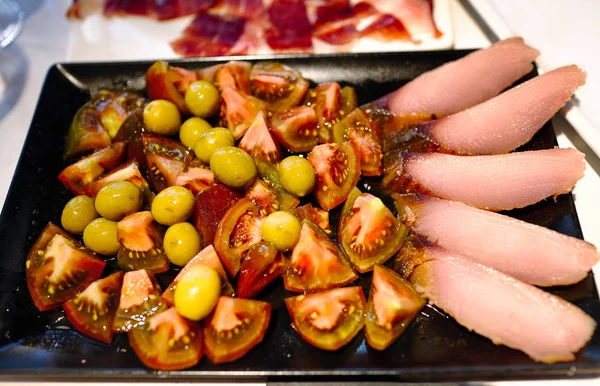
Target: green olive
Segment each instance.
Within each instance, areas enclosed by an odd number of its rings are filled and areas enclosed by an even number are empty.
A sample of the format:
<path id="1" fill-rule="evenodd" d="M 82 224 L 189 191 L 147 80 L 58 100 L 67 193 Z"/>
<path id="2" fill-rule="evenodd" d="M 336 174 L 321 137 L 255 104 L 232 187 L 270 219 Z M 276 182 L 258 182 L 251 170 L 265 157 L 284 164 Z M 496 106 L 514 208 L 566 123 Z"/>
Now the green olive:
<path id="1" fill-rule="evenodd" d="M 186 265 L 200 250 L 201 246 L 201 242 L 199 234 L 193 225 L 187 222 L 182 222 L 170 226 L 165 233 L 163 246 L 168 259 L 174 264 L 180 266 Z"/>
<path id="2" fill-rule="evenodd" d="M 117 238 L 117 222 L 105 219 L 106 218 L 97 218 L 89 223 L 85 228 L 83 232 L 83 240 L 86 247 L 97 253 L 105 255 L 113 255 L 117 253 L 120 248 L 120 244 Z"/>
<path id="3" fill-rule="evenodd" d="M 219 149 L 214 152 L 210 159 L 210 167 L 216 178 L 229 187 L 238 188 L 242 188 L 253 182 L 257 175 L 257 169 L 252 157 L 242 149 L 231 146 L 227 146 Z"/>
<path id="4" fill-rule="evenodd" d="M 153 217 L 158 223 L 169 226 L 177 223 L 184 222 L 192 213 L 195 202 L 195 198 L 191 191 L 181 186 L 171 186 L 159 192 L 152 202 L 151 207 L 151 212 Z"/>
<path id="5" fill-rule="evenodd" d="M 178 313 L 185 318 L 195 321 L 201 320 L 208 316 L 215 306 L 219 298 L 221 289 L 221 281 L 219 275 L 216 270 L 207 266 L 199 265 L 190 268 L 177 283 L 174 296 L 175 307 Z"/>
<path id="6" fill-rule="evenodd" d="M 289 156 L 280 162 L 279 167 L 279 180 L 284 189 L 290 193 L 302 197 L 310 193 L 314 187 L 315 183 L 315 171 L 311 163 L 305 158 L 297 156 Z"/>
<path id="7" fill-rule="evenodd" d="M 128 215 L 136 212 L 141 208 L 143 201 L 143 195 L 141 189 L 136 185 L 127 181 L 116 181 L 108 184 L 101 189 L 96 196 L 95 203 L 95 209 L 101 216 L 109 220 L 118 221 Z"/>
<path id="8" fill-rule="evenodd" d="M 208 163 L 213 153 L 220 148 L 227 146 L 234 146 L 235 140 L 231 131 L 225 128 L 217 127 L 203 134 L 202 134 L 194 146 L 194 151 L 197 157 L 203 162 Z"/>
<path id="9" fill-rule="evenodd" d="M 81 234 L 89 223 L 93 220 L 99 217 L 94 205 L 94 199 L 85 195 L 78 195 L 80 196 L 73 197 L 65 206 L 62 212 L 61 219 L 61 223 L 64 229 L 73 234 Z"/>
<path id="10" fill-rule="evenodd" d="M 292 249 L 296 244 L 300 236 L 301 226 L 299 220 L 293 215 L 284 211 L 276 211 L 266 217 L 261 226 L 261 231 L 263 240 L 273 243 L 278 250 L 283 251 Z"/>
<path id="11" fill-rule="evenodd" d="M 207 132 L 213 128 L 208 122 L 203 119 L 196 117 L 191 117 L 182 124 L 179 132 L 179 136 L 180 140 L 183 144 L 189 148 L 194 148 L 194 146 L 202 134 Z"/>
<path id="12" fill-rule="evenodd" d="M 177 133 L 181 125 L 181 116 L 179 111 L 175 104 L 166 100 L 158 99 L 147 104 L 143 112 L 143 120 L 146 129 L 151 132 L 162 135 L 173 135 Z"/>
<path id="13" fill-rule="evenodd" d="M 185 103 L 189 110 L 196 116 L 203 118 L 209 117 L 215 114 L 219 106 L 220 99 L 218 90 L 216 88 L 212 83 L 202 80 L 191 82 L 186 90 L 185 95 Z"/>

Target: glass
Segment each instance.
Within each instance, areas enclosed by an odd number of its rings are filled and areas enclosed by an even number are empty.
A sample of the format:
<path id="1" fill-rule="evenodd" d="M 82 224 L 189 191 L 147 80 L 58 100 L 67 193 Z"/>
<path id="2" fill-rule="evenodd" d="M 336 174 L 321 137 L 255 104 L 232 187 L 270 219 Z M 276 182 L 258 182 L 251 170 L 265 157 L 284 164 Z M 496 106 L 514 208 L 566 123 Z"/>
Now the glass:
<path id="1" fill-rule="evenodd" d="M 0 49 L 4 48 L 14 41 L 14 40 L 20 32 L 23 26 L 25 16 L 19 4 L 13 0 L 0 0 Z"/>

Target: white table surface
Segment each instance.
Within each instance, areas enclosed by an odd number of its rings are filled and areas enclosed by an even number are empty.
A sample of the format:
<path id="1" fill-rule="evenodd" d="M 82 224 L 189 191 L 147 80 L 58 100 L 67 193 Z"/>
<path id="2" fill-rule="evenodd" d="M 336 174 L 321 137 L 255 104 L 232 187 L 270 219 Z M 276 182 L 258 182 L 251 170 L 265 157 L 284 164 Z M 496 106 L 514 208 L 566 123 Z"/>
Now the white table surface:
<path id="1" fill-rule="evenodd" d="M 4 87 L 4 95 L 0 97 L 0 202 L 4 202 L 24 141 L 36 104 L 47 69 L 54 63 L 67 60 L 69 25 L 64 15 L 69 0 L 19 0 L 27 14 L 26 25 L 20 37 L 8 48 L 0 52 L 0 69 L 4 76 L 4 84 L 0 84 L 0 89 Z M 554 123 L 560 145 L 564 147 L 575 147 L 586 154 L 588 164 L 585 177 L 578 183 L 574 191 L 577 210 L 585 239 L 600 246 L 600 208 L 597 203 L 600 193 L 600 160 L 590 149 L 572 127 L 561 117 L 556 117 Z M 488 40 L 458 2 L 453 1 L 451 5 L 455 26 L 455 48 L 475 48 L 489 45 Z M 598 385 L 600 380 L 585 380 L 507 382 L 485 383 L 507 385 Z M 28 383 L 18 383 L 4 382 L 0 379 L 2 385 L 25 385 Z M 597 286 L 600 274 L 598 265 L 595 269 Z M 107 60 L 115 60 L 119 58 L 106 57 Z"/>

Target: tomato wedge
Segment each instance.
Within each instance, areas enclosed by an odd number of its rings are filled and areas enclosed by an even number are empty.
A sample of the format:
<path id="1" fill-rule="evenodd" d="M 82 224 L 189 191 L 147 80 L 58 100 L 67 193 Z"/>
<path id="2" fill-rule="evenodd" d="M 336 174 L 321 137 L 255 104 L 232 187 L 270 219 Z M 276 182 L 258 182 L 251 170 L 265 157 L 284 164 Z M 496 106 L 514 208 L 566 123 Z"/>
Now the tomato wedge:
<path id="1" fill-rule="evenodd" d="M 215 177 L 211 170 L 209 169 L 198 160 L 194 159 L 184 171 L 175 178 L 174 185 L 186 187 L 188 189 L 195 195 L 204 190 L 212 186 L 215 182 Z"/>
<path id="2" fill-rule="evenodd" d="M 158 99 L 165 99 L 175 104 L 182 113 L 189 114 L 189 110 L 185 104 L 185 100 L 182 94 L 190 83 L 196 79 L 196 75 L 192 72 L 180 68 L 172 67 L 165 61 L 157 61 L 150 67 L 146 73 L 146 87 L 149 98 L 153 100 Z"/>
<path id="3" fill-rule="evenodd" d="M 80 195 L 84 194 L 84 187 L 91 183 L 107 171 L 115 168 L 121 164 L 125 155 L 126 145 L 124 142 L 117 142 L 86 157 L 65 168 L 59 175 L 58 178 L 63 184 L 68 189 L 75 195 Z"/>
<path id="4" fill-rule="evenodd" d="M 260 157 L 265 160 L 276 163 L 281 159 L 281 151 L 279 145 L 271 134 L 267 125 L 264 112 L 260 111 L 257 115 L 240 142 L 238 147 L 245 151 L 254 158 Z"/>
<path id="5" fill-rule="evenodd" d="M 131 162 L 124 164 L 103 176 L 97 180 L 90 184 L 85 186 L 84 190 L 86 195 L 93 197 L 95 197 L 102 188 L 111 182 L 118 181 L 128 181 L 136 185 L 142 190 L 144 197 L 146 203 L 150 203 L 154 195 L 151 191 L 148 183 L 142 175 L 138 165 L 135 161 L 131 161 Z"/>
<path id="6" fill-rule="evenodd" d="M 381 132 L 380 128 L 372 118 L 361 108 L 357 108 L 336 124 L 333 129 L 333 141 L 340 143 L 347 140 L 355 149 L 361 160 L 361 168 L 363 176 L 380 176 L 383 171 L 382 159 L 383 158 Z"/>
<path id="7" fill-rule="evenodd" d="M 335 243 L 316 225 L 309 220 L 304 219 L 302 224 L 300 237 L 292 252 L 289 265 L 284 277 L 284 285 L 287 290 L 295 292 L 314 292 L 342 286 L 353 281 L 358 277 L 344 257 L 343 253 Z"/>
<path id="8" fill-rule="evenodd" d="M 388 268 L 378 264 L 374 267 L 367 309 L 365 332 L 365 336 L 369 345 L 378 350 L 384 350 L 397 340 L 416 317 L 425 304 L 425 300 L 415 291 L 411 284 L 405 281 L 400 275 Z"/>
<path id="9" fill-rule="evenodd" d="M 120 268 L 126 271 L 145 269 L 155 273 L 165 272 L 170 265 L 163 248 L 163 243 L 164 231 L 155 223 L 150 211 L 141 211 L 127 216 L 118 222 L 117 227 L 117 237 L 121 247 L 118 252 L 117 257 L 117 261 Z"/>
<path id="10" fill-rule="evenodd" d="M 325 210 L 313 207 L 312 204 L 309 203 L 289 210 L 289 212 L 296 216 L 300 221 L 307 219 L 311 221 L 317 225 L 322 229 L 328 234 L 331 233 L 329 221 L 329 212 Z"/>
<path id="11" fill-rule="evenodd" d="M 316 185 L 313 191 L 320 206 L 325 210 L 329 210 L 344 202 L 359 180 L 361 168 L 360 159 L 351 145 L 347 143 L 339 144 L 325 144 L 314 147 L 307 158 L 311 163 L 316 171 L 317 177 Z"/>
<path id="12" fill-rule="evenodd" d="M 292 326 L 302 337 L 307 343 L 324 350 L 335 351 L 347 344 L 358 334 L 365 324 L 364 312 L 366 307 L 366 301 L 361 287 L 345 287 L 307 295 L 301 295 L 285 299 L 285 303 L 292 320 Z"/>
<path id="13" fill-rule="evenodd" d="M 250 79 L 253 95 L 265 100 L 271 102 L 270 110 L 275 111 L 285 110 L 300 104 L 305 95 L 309 86 L 309 82 L 303 78 L 300 72 L 293 68 L 281 63 L 273 62 L 261 62 L 254 65 L 250 73 Z"/>
<path id="14" fill-rule="evenodd" d="M 223 126 L 229 128 L 237 139 L 241 138 L 246 132 L 259 112 L 266 109 L 268 105 L 266 102 L 237 90 L 227 87 L 221 92 L 221 107 L 220 114 Z"/>
<path id="15" fill-rule="evenodd" d="M 233 88 L 250 95 L 251 90 L 250 85 L 250 79 L 249 77 L 252 65 L 247 62 L 235 61 L 231 61 L 222 65 L 218 65 L 214 73 L 214 79 L 204 79 L 213 82 L 219 91 L 223 90 L 227 87 Z"/>
<path id="16" fill-rule="evenodd" d="M 259 209 L 262 216 L 266 216 L 271 213 L 278 210 L 279 204 L 275 192 L 269 187 L 267 183 L 259 179 L 258 179 L 246 190 L 246 197 L 250 199 Z"/>
<path id="17" fill-rule="evenodd" d="M 234 298 L 221 296 L 212 314 L 204 321 L 204 342 L 207 356 L 215 364 L 230 362 L 234 361 L 242 357 L 261 342 L 269 324 L 271 312 L 271 305 L 265 302 L 254 300 Z"/>
<path id="18" fill-rule="evenodd" d="M 285 147 L 293 152 L 306 152 L 311 150 L 317 143 L 317 117 L 314 110 L 307 106 L 298 106 L 285 110 L 281 110 L 273 114 L 270 121 L 273 134 Z"/>
<path id="19" fill-rule="evenodd" d="M 278 210 L 286 210 L 297 207 L 300 202 L 298 197 L 286 191 L 280 183 L 278 169 L 277 165 L 261 159 L 255 159 L 255 163 L 257 168 L 259 177 L 263 180 L 276 195 L 278 204 Z"/>
<path id="20" fill-rule="evenodd" d="M 318 141 L 321 143 L 329 143 L 332 139 L 332 131 L 333 127 L 338 121 L 342 114 L 344 107 L 344 102 L 342 97 L 340 84 L 334 82 L 320 84 L 314 89 L 309 91 L 308 96 L 307 105 L 312 107 L 315 111 L 318 121 Z"/>
<path id="21" fill-rule="evenodd" d="M 48 223 L 38 238 L 30 251 L 26 261 L 26 278 L 29 292 L 35 305 L 40 311 L 44 311 L 55 308 L 84 290 L 87 286 L 99 278 L 106 264 L 105 262 L 83 246 L 67 233 L 52 223 Z"/>
<path id="22" fill-rule="evenodd" d="M 142 326 L 146 323 L 147 319 L 154 315 L 163 311 L 167 307 L 162 302 L 160 298 L 161 289 L 157 282 L 155 277 L 151 272 L 144 270 L 126 272 L 124 276 L 119 301 L 119 305 L 113 323 L 113 332 L 126 332 L 134 328 Z"/>
<path id="23" fill-rule="evenodd" d="M 174 307 L 151 317 L 146 325 L 133 329 L 128 332 L 129 341 L 139 359 L 147 366 L 153 369 L 167 371 L 185 369 L 196 365 L 204 354 L 202 330 L 199 325 L 188 320 L 179 315 Z"/>
<path id="24" fill-rule="evenodd" d="M 162 136 L 149 134 L 142 134 L 142 139 L 150 181 L 153 186 L 155 191 L 159 192 L 169 186 L 174 185 L 177 178 L 186 168 L 192 160 L 192 156 L 190 152 L 184 145 L 179 142 Z"/>
<path id="25" fill-rule="evenodd" d="M 213 243 L 217 227 L 219 223 L 225 214 L 233 204 L 242 198 L 239 193 L 221 184 L 217 184 L 201 192 L 197 195 L 193 217 L 193 224 L 200 234 L 202 241 L 202 245 L 205 247 Z"/>
<path id="26" fill-rule="evenodd" d="M 94 281 L 82 292 L 73 298 L 64 303 L 63 307 L 69 320 L 78 331 L 85 335 L 109 344 L 111 343 L 114 335 L 112 328 L 113 322 L 118 305 L 121 288 L 123 280 L 123 272 L 119 271 L 107 277 Z"/>
<path id="27" fill-rule="evenodd" d="M 282 276 L 288 266 L 285 258 L 272 243 L 261 241 L 251 247 L 242 262 L 237 283 L 237 295 L 241 298 L 253 298 L 265 287 L 274 280 Z"/>
<path id="28" fill-rule="evenodd" d="M 242 259 L 248 250 L 255 244 L 262 240 L 262 236 L 260 228 L 262 220 L 259 210 L 252 202 L 249 198 L 243 198 L 235 203 L 226 213 L 217 228 L 214 241 L 214 247 L 224 266 L 227 271 L 232 277 L 236 276 L 240 268 Z"/>
<path id="29" fill-rule="evenodd" d="M 354 267 L 361 273 L 372 271 L 374 264 L 383 264 L 400 249 L 408 232 L 406 227 L 392 213 L 379 198 L 367 193 L 362 194 L 356 187 L 347 199 L 342 211 L 338 228 L 338 239 Z"/>
<path id="30" fill-rule="evenodd" d="M 208 266 L 214 269 L 218 272 L 222 282 L 221 292 L 223 295 L 232 296 L 234 293 L 233 289 L 225 272 L 222 264 L 212 245 L 209 245 L 201 251 L 185 265 L 161 296 L 161 299 L 170 306 L 174 306 L 174 293 L 178 282 L 192 267 L 201 265 Z"/>

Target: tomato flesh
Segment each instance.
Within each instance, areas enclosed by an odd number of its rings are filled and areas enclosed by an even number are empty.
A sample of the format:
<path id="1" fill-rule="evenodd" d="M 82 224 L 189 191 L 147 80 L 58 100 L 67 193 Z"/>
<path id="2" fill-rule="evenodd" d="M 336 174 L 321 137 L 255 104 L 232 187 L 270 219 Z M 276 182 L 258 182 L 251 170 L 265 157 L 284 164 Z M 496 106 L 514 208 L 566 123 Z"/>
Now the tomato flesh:
<path id="1" fill-rule="evenodd" d="M 297 207 L 300 202 L 298 197 L 286 191 L 280 183 L 278 169 L 277 165 L 270 162 L 259 159 L 255 159 L 255 163 L 257 168 L 259 177 L 261 178 L 276 195 L 278 204 L 278 210 L 288 210 Z"/>
<path id="2" fill-rule="evenodd" d="M 189 150 L 181 143 L 162 136 L 149 134 L 142 134 L 142 139 L 150 181 L 157 193 L 169 186 L 173 186 L 178 176 L 183 173 L 187 165 L 192 161 L 192 156 Z"/>
<path id="3" fill-rule="evenodd" d="M 284 276 L 284 285 L 287 290 L 295 292 L 314 292 L 342 286 L 355 280 L 359 277 L 352 269 L 339 248 L 317 225 L 305 219 L 302 223 L 300 237 L 292 252 L 289 265 Z"/>
<path id="4" fill-rule="evenodd" d="M 237 295 L 241 298 L 253 298 L 265 287 L 274 280 L 282 276 L 287 267 L 287 263 L 282 253 L 271 243 L 262 241 L 256 244 L 249 250 L 242 262 L 237 283 Z"/>
<path id="5" fill-rule="evenodd" d="M 193 224 L 200 234 L 202 241 L 202 245 L 205 247 L 213 243 L 217 227 L 219 223 L 225 214 L 242 196 L 237 192 L 221 184 L 217 184 L 201 192 L 197 195 L 193 217 Z"/>
<path id="6" fill-rule="evenodd" d="M 117 237 L 121 247 L 118 252 L 117 257 L 117 261 L 120 268 L 126 271 L 145 269 L 155 273 L 159 273 L 164 272 L 168 269 L 169 263 L 163 248 L 163 241 L 164 233 L 157 225 L 154 220 L 150 211 L 142 211 L 129 215 L 117 223 Z"/>
<path id="7" fill-rule="evenodd" d="M 369 345 L 378 350 L 384 350 L 397 340 L 416 317 L 426 302 L 414 289 L 411 285 L 395 272 L 381 265 L 375 265 L 367 309 L 365 332 L 365 336 Z"/>
<path id="8" fill-rule="evenodd" d="M 182 73 L 176 69 L 174 70 L 164 61 L 157 61 L 150 67 L 146 73 L 146 87 L 149 98 L 153 100 L 160 99 L 165 99 L 175 104 L 182 113 L 189 114 L 189 110 L 185 104 L 185 100 L 182 94 L 175 85 L 174 81 L 180 81 L 182 78 Z"/>
<path id="9" fill-rule="evenodd" d="M 357 184 L 360 177 L 360 159 L 351 145 L 344 143 L 339 144 L 325 144 L 316 146 L 309 154 L 307 158 L 314 167 L 317 177 L 314 193 L 319 204 L 324 210 L 329 210 L 344 202 L 352 190 Z"/>
<path id="10" fill-rule="evenodd" d="M 126 272 L 123 279 L 123 283 L 119 300 L 119 305 L 113 323 L 113 331 L 118 332 L 126 332 L 134 328 L 142 326 L 146 323 L 147 319 L 154 315 L 163 311 L 166 307 L 162 302 L 160 298 L 161 290 L 154 275 L 150 272 L 145 270 L 134 271 Z"/>
<path id="11" fill-rule="evenodd" d="M 329 83 L 319 84 L 314 90 L 310 90 L 308 94 L 309 96 L 307 104 L 315 110 L 318 122 L 318 141 L 321 143 L 329 143 L 332 139 L 332 132 L 333 126 L 337 123 L 343 112 L 344 104 L 341 93 L 341 88 L 339 84 L 334 81 Z"/>
<path id="12" fill-rule="evenodd" d="M 188 320 L 179 315 L 174 307 L 153 316 L 148 320 L 148 324 L 128 331 L 129 341 L 139 359 L 147 366 L 153 369 L 167 371 L 184 369 L 197 365 L 204 353 L 202 330 L 199 325 Z"/>
<path id="13" fill-rule="evenodd" d="M 91 183 L 107 171 L 116 168 L 122 161 L 125 155 L 126 145 L 124 142 L 117 142 L 86 157 L 65 168 L 58 177 L 65 187 L 70 190 L 73 194 L 78 195 L 84 194 L 84 187 Z"/>
<path id="14" fill-rule="evenodd" d="M 215 182 L 215 177 L 211 170 L 206 168 L 204 165 L 194 165 L 195 161 L 200 162 L 197 160 L 193 160 L 189 166 L 180 174 L 175 178 L 174 185 L 178 186 L 182 186 L 190 190 L 195 195 L 204 190 L 212 186 Z"/>
<path id="15" fill-rule="evenodd" d="M 220 260 L 213 246 L 214 245 L 209 245 L 201 251 L 185 265 L 161 296 L 161 299 L 170 306 L 174 306 L 174 293 L 178 282 L 192 267 L 201 265 L 210 267 L 214 269 L 219 273 L 222 283 L 221 293 L 228 296 L 233 295 L 234 292 Z"/>
<path id="16" fill-rule="evenodd" d="M 288 211 L 293 214 L 301 221 L 307 219 L 311 221 L 317 225 L 322 229 L 328 234 L 331 234 L 329 219 L 329 212 L 325 210 L 313 207 L 312 204 L 309 203 L 292 209 Z"/>
<path id="17" fill-rule="evenodd" d="M 52 223 L 48 223 L 36 241 L 30 252 L 26 261 L 26 278 L 29 292 L 35 305 L 41 311 L 56 308 L 82 291 L 90 284 L 99 278 L 106 264 L 103 260 L 99 258 L 80 244 L 67 233 Z"/>
<path id="18" fill-rule="evenodd" d="M 112 328 L 113 322 L 118 305 L 123 278 L 123 272 L 119 271 L 107 277 L 94 281 L 82 292 L 73 298 L 64 303 L 63 307 L 69 320 L 78 331 L 85 335 L 109 344 L 111 343 L 114 335 Z"/>
<path id="19" fill-rule="evenodd" d="M 286 110 L 299 104 L 305 96 L 310 83 L 303 78 L 300 72 L 284 64 L 272 62 L 262 62 L 254 65 L 250 74 L 250 79 L 253 95 L 271 102 L 270 110 L 275 111 Z"/>
<path id="20" fill-rule="evenodd" d="M 278 144 L 269 131 L 265 118 L 264 112 L 260 111 L 248 129 L 238 146 L 240 148 L 248 153 L 254 158 L 260 157 L 268 161 L 276 163 L 281 159 L 281 151 Z"/>
<path id="21" fill-rule="evenodd" d="M 280 143 L 293 152 L 306 152 L 311 150 L 317 143 L 317 117 L 314 110 L 307 106 L 298 106 L 286 110 L 282 110 L 274 113 L 270 121 L 272 132 Z"/>
<path id="22" fill-rule="evenodd" d="M 214 364 L 231 362 L 242 357 L 262 341 L 270 320 L 271 310 L 271 305 L 265 302 L 254 300 L 234 298 L 221 296 L 212 314 L 204 321 L 204 339 L 206 354 Z"/>
<path id="23" fill-rule="evenodd" d="M 246 132 L 259 112 L 267 109 L 268 103 L 237 90 L 230 88 L 225 88 L 221 94 L 221 108 L 220 113 L 223 126 L 229 128 L 237 139 L 241 138 Z"/>
<path id="24" fill-rule="evenodd" d="M 91 197 L 95 197 L 102 188 L 112 182 L 119 181 L 127 181 L 132 183 L 139 187 L 142 191 L 146 202 L 148 203 L 152 200 L 153 194 L 150 190 L 148 183 L 144 177 L 143 177 L 138 165 L 135 161 L 131 161 L 106 174 L 97 180 L 90 184 L 85 186 L 85 194 Z"/>
<path id="25" fill-rule="evenodd" d="M 338 239 L 347 255 L 354 266 L 361 273 L 372 271 L 374 264 L 383 264 L 397 252 L 401 247 L 407 234 L 407 229 L 384 204 L 379 198 L 367 193 L 361 194 L 358 189 L 353 189 L 343 208 L 338 229 Z"/>
<path id="26" fill-rule="evenodd" d="M 247 62 L 231 61 L 223 65 L 219 65 L 214 74 L 214 80 L 213 82 L 219 91 L 221 91 L 228 87 L 231 88 L 236 89 L 249 95 L 251 91 L 250 84 L 250 78 L 249 78 L 252 65 Z"/>
<path id="27" fill-rule="evenodd" d="M 285 303 L 292 320 L 292 326 L 302 337 L 307 343 L 324 350 L 335 351 L 347 344 L 358 334 L 365 324 L 364 312 L 366 308 L 366 301 L 361 287 L 344 287 L 307 295 L 301 295 L 285 299 Z"/>
<path id="28" fill-rule="evenodd" d="M 262 216 L 266 216 L 271 213 L 278 210 L 279 204 L 275 193 L 267 184 L 267 183 L 259 179 L 257 179 L 250 188 L 247 189 L 246 196 L 248 198 L 258 207 L 260 212 Z"/>

